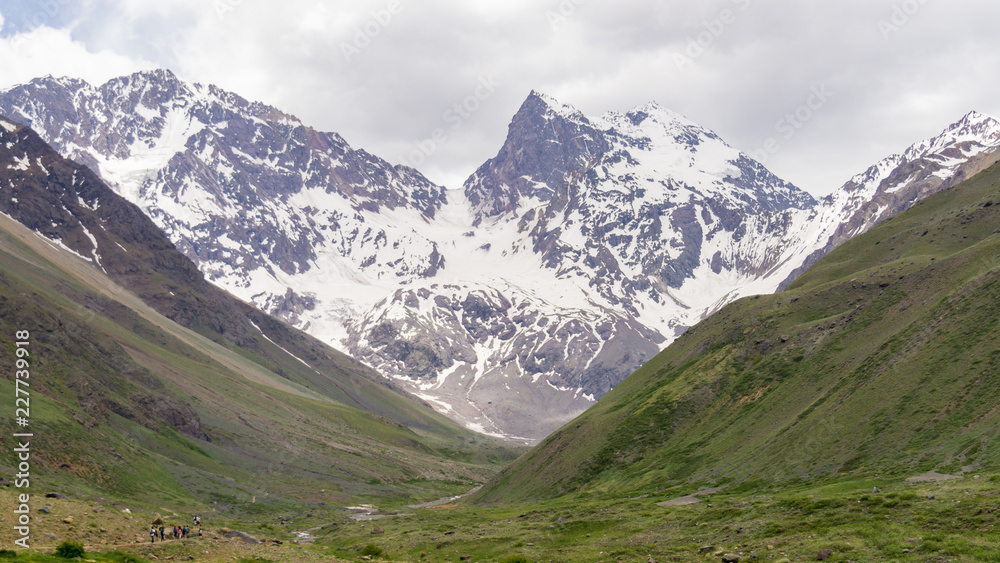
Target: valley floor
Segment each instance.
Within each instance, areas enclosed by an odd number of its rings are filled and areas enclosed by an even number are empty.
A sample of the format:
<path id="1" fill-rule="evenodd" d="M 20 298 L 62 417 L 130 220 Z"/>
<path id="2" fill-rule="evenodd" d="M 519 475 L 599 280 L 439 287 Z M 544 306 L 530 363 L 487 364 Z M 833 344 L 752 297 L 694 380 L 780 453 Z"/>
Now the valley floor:
<path id="1" fill-rule="evenodd" d="M 125 561 L 100 555 L 112 549 L 150 561 L 358 561 L 366 553 L 376 553 L 370 560 L 498 562 L 517 555 L 520 561 L 615 562 L 721 561 L 725 554 L 739 555 L 741 561 L 1000 561 L 1000 475 L 968 474 L 954 478 L 908 479 L 901 477 L 832 481 L 774 489 L 741 490 L 730 488 L 707 490 L 709 482 L 655 491 L 633 498 L 599 498 L 585 495 L 517 506 L 486 507 L 452 503 L 428 508 L 383 508 L 372 513 L 369 519 L 354 520 L 346 507 L 319 506 L 294 514 L 259 514 L 236 520 L 205 514 L 206 537 L 149 544 L 145 531 L 154 513 L 137 510 L 126 514 L 116 502 L 45 499 L 52 513 L 38 516 L 33 529 L 33 552 L 21 552 L 14 561 L 50 560 L 31 556 L 34 551 L 51 553 L 57 543 L 68 538 L 87 544 L 87 558 L 96 561 Z M 265 541 L 254 545 L 221 535 L 232 527 Z M 191 516 L 160 509 L 167 526 L 186 522 Z M 13 546 L 12 526 L 2 525 L 0 538 L 6 550 Z M 314 544 L 297 544 L 295 531 L 308 531 L 317 537 Z M 1 491 L 5 505 L 13 506 L 13 494 Z M 668 503 L 682 497 L 685 503 Z"/>

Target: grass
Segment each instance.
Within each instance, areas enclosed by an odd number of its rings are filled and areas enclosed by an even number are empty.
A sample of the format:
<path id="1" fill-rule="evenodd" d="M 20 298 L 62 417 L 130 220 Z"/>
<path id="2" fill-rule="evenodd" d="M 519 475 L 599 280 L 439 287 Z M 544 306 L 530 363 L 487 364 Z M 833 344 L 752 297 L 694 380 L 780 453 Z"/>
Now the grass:
<path id="1" fill-rule="evenodd" d="M 800 486 L 705 495 L 701 504 L 665 507 L 656 504 L 679 494 L 667 491 L 641 498 L 581 498 L 578 494 L 546 501 L 494 507 L 467 505 L 417 510 L 415 514 L 370 522 L 341 521 L 322 530 L 319 542 L 331 556 L 356 551 L 357 546 L 373 543 L 394 561 L 455 561 L 462 555 L 471 555 L 473 561 L 500 561 L 513 556 L 529 561 L 645 561 L 650 557 L 658 561 L 691 561 L 716 552 L 741 554 L 745 561 L 754 553 L 765 560 L 796 559 L 814 560 L 821 549 L 833 552 L 829 561 L 923 561 L 940 558 L 955 561 L 1000 561 L 1000 551 L 995 548 L 1000 537 L 1000 497 L 987 476 L 967 476 L 951 482 L 919 483 L 877 477 L 861 480 L 827 480 Z M 384 534 L 371 536 L 374 525 L 384 529 Z M 881 493 L 871 492 L 876 485 Z"/>

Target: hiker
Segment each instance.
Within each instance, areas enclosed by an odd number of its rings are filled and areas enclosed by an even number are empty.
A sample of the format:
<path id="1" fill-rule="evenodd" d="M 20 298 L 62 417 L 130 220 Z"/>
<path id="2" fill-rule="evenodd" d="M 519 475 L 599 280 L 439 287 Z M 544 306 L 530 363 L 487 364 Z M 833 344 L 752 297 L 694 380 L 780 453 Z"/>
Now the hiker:
<path id="1" fill-rule="evenodd" d="M 151 539 L 151 543 L 155 543 L 156 533 L 156 528 L 151 526 L 149 533 Z"/>
<path id="2" fill-rule="evenodd" d="M 165 527 L 161 525 L 159 528 L 159 533 L 161 541 L 165 541 Z"/>
<path id="3" fill-rule="evenodd" d="M 197 531 L 197 534 L 200 539 L 202 536 L 202 530 L 200 526 L 199 527 Z"/>

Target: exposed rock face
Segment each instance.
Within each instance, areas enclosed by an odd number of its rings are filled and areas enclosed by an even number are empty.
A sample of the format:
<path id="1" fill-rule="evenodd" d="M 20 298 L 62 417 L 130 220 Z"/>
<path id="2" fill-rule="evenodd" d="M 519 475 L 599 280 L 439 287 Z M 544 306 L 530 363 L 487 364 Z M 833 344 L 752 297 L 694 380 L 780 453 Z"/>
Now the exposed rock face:
<path id="1" fill-rule="evenodd" d="M 249 534 L 240 531 L 232 530 L 225 534 L 224 537 L 229 538 L 234 538 L 249 544 L 259 544 L 262 542 L 257 538 Z"/>
<path id="2" fill-rule="evenodd" d="M 293 323 L 306 324 L 301 312 L 316 306 L 314 293 L 322 284 L 312 283 L 306 291 L 286 278 L 324 277 L 323 268 L 357 268 L 357 278 L 408 280 L 433 275 L 443 262 L 433 242 L 384 217 L 397 211 L 418 222 L 432 219 L 445 200 L 443 190 L 409 167 L 395 167 L 362 150 L 354 150 L 336 133 L 321 133 L 270 106 L 252 102 L 215 87 L 184 83 L 166 69 L 117 78 L 97 88 L 79 80 L 47 77 L 0 93 L 0 113 L 35 129 L 63 155 L 84 164 L 107 180 L 119 193 L 143 209 L 210 279 L 258 306 Z M 334 263 L 346 257 L 347 265 Z"/>
<path id="3" fill-rule="evenodd" d="M 761 165 L 725 144 L 713 133 L 653 103 L 624 114 L 612 112 L 598 118 L 587 118 L 574 109 L 533 92 L 511 123 L 509 137 L 497 157 L 481 167 L 465 185 L 467 195 L 476 208 L 476 222 L 515 220 L 543 264 L 560 276 L 582 276 L 604 300 L 636 317 L 675 298 L 671 294 L 699 275 L 696 270 L 706 264 L 716 275 L 723 271 L 755 278 L 777 265 L 780 257 L 773 252 L 761 253 L 758 248 L 791 226 L 783 221 L 785 210 L 811 208 L 815 202 L 808 194 L 774 176 Z"/>
<path id="4" fill-rule="evenodd" d="M 376 305 L 372 313 L 349 324 L 351 354 L 385 372 L 400 374 L 411 381 L 416 394 L 455 417 L 466 419 L 488 431 L 501 427 L 507 435 L 528 438 L 536 437 L 539 428 L 564 422 L 565 413 L 577 413 L 611 389 L 633 369 L 659 352 L 662 336 L 614 310 L 597 307 L 582 309 L 560 307 L 512 285 L 448 284 L 427 284 L 418 288 L 398 290 L 392 297 Z"/>
<path id="5" fill-rule="evenodd" d="M 586 408 L 683 331 L 709 313 L 740 296 L 773 291 L 838 244 L 935 191 L 949 187 L 995 161 L 1000 126 L 991 118 L 972 113 L 940 135 L 883 161 L 820 203 L 696 124 L 653 103 L 625 112 L 589 117 L 542 94 L 532 92 L 512 120 L 504 146 L 456 191 L 433 185 L 415 170 L 390 164 L 348 145 L 339 135 L 314 131 L 286 113 L 210 86 L 184 84 L 166 70 L 119 78 L 97 88 L 80 81 L 46 78 L 0 93 L 0 112 L 36 127 L 57 149 L 101 174 L 117 191 L 141 207 L 210 280 L 260 308 L 350 352 L 472 428 L 535 441 Z"/>

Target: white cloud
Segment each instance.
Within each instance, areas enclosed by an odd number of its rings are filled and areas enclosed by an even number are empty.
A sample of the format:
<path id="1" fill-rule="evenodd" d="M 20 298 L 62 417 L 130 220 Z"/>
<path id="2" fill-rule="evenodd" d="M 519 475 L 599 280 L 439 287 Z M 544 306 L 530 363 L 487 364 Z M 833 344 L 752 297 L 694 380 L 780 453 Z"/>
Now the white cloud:
<path id="1" fill-rule="evenodd" d="M 42 26 L 25 33 L 20 33 L 0 38 L 0 74 L 3 78 L 3 87 L 28 82 L 34 78 L 46 75 L 79 77 L 95 84 L 100 84 L 114 77 L 144 69 L 155 68 L 155 64 L 134 59 L 107 49 L 92 53 L 82 42 L 72 40 L 69 30 Z"/>
<path id="2" fill-rule="evenodd" d="M 654 99 L 712 129 L 734 146 L 750 152 L 775 133 L 775 122 L 801 105 L 813 86 L 825 85 L 837 95 L 767 161 L 776 173 L 814 193 L 824 194 L 884 155 L 938 131 L 971 109 L 1000 115 L 1000 101 L 996 97 L 1000 37 L 991 27 L 1000 17 L 1000 5 L 982 0 L 925 3 L 902 19 L 895 10 L 904 0 L 844 0 L 837 2 L 718 0 L 623 0 L 613 3 L 590 0 L 532 0 L 451 2 L 443 0 L 283 0 L 280 9 L 264 0 L 81 0 L 84 4 L 61 29 L 41 27 L 23 36 L 32 49 L 11 52 L 12 36 L 0 41 L 0 87 L 44 74 L 68 74 L 99 83 L 115 75 L 153 66 L 172 68 L 182 79 L 215 84 L 291 112 L 317 128 L 339 132 L 350 142 L 397 163 L 445 122 L 444 111 L 473 93 L 482 76 L 502 84 L 420 166 L 434 179 L 454 184 L 499 150 L 511 118 L 531 88 L 545 91 L 591 114 L 627 109 Z M 695 41 L 704 43 L 690 66 L 680 69 L 674 59 Z M 4 4 L 29 6 L 21 12 L 37 10 L 29 0 L 15 0 Z M 895 22 L 887 38 L 880 21 Z M 346 58 L 344 44 L 360 51 Z"/>

